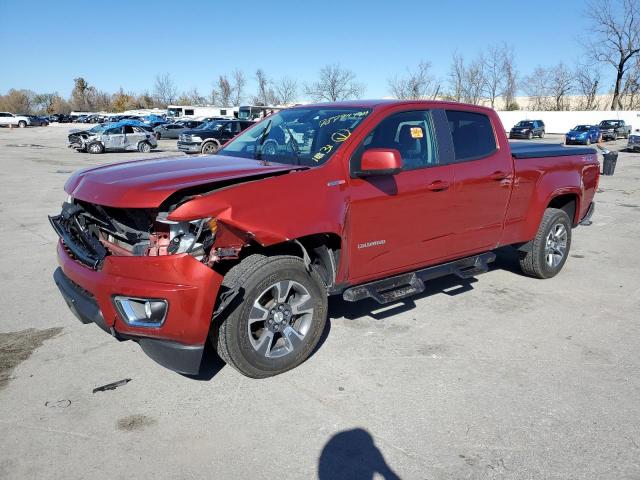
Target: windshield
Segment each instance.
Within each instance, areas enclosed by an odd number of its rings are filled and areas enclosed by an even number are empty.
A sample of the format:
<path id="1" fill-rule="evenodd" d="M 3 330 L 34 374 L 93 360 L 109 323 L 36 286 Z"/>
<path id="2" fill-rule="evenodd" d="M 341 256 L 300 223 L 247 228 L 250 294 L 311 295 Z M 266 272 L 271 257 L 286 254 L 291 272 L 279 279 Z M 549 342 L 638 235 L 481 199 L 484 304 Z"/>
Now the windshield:
<path id="1" fill-rule="evenodd" d="M 588 131 L 590 128 L 590 126 L 586 125 L 578 125 L 572 130 L 577 131 Z"/>
<path id="2" fill-rule="evenodd" d="M 602 121 L 600 124 L 600 126 L 605 127 L 616 127 L 618 124 L 618 122 L 612 121 Z"/>
<path id="3" fill-rule="evenodd" d="M 95 133 L 99 133 L 105 130 L 109 125 L 110 124 L 106 123 L 104 124 L 100 124 L 95 126 L 88 130 L 88 132 Z"/>
<path id="4" fill-rule="evenodd" d="M 201 124 L 195 129 L 200 130 L 216 131 L 219 130 L 223 126 L 225 122 L 217 121 L 212 121 L 210 122 Z"/>
<path id="5" fill-rule="evenodd" d="M 529 121 L 521 121 L 515 126 L 520 127 L 533 127 L 533 123 Z"/>
<path id="6" fill-rule="evenodd" d="M 269 117 L 240 135 L 220 151 L 221 154 L 238 157 L 259 159 L 281 163 L 315 166 L 325 163 L 370 112 L 370 109 L 329 107 L 302 107 L 282 111 Z"/>

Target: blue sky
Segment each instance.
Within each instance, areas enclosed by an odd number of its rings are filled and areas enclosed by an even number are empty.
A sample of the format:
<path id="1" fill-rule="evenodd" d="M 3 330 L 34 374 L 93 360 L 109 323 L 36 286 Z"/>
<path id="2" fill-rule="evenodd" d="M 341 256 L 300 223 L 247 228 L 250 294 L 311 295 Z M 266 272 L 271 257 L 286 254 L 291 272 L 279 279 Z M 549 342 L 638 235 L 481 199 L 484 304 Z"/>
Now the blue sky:
<path id="1" fill-rule="evenodd" d="M 239 68 L 251 77 L 259 66 L 271 77 L 290 76 L 302 83 L 313 79 L 321 65 L 338 62 L 354 71 L 366 86 L 365 97 L 374 98 L 388 95 L 387 79 L 422 60 L 431 61 L 434 74 L 445 82 L 453 50 L 469 59 L 488 45 L 506 42 L 514 47 L 519 72 L 525 75 L 539 64 L 552 65 L 562 60 L 572 65 L 582 54 L 577 41 L 587 30 L 587 23 L 582 14 L 587 2 L 576 0 L 540 0 L 527 5 L 505 0 L 489 2 L 460 0 L 453 2 L 412 0 L 370 1 L 233 1 L 164 0 L 148 1 L 109 0 L 100 2 L 80 1 L 0 0 L 0 94 L 11 88 L 26 88 L 41 92 L 70 93 L 74 77 L 81 76 L 98 89 L 112 92 L 121 87 L 126 91 L 152 90 L 155 74 L 169 72 L 181 91 L 197 87 L 201 94 L 208 93 L 217 75 Z M 247 87 L 249 93 L 255 88 L 252 80 Z"/>

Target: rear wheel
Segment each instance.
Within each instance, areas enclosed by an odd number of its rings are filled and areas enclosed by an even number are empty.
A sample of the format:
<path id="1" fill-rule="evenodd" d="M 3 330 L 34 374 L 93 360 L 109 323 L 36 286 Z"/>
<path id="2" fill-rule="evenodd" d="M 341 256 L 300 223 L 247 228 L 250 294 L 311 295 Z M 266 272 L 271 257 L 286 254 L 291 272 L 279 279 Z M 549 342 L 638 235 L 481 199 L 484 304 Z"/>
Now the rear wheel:
<path id="1" fill-rule="evenodd" d="M 292 256 L 267 257 L 253 254 L 231 269 L 224 278 L 223 286 L 239 292 L 227 309 L 219 325 L 213 325 L 211 331 L 212 342 L 221 358 L 244 375 L 254 378 L 263 378 L 279 374 L 296 367 L 309 357 L 319 340 L 325 325 L 327 313 L 327 293 L 320 276 L 314 271 L 309 272 L 300 258 Z"/>
<path id="2" fill-rule="evenodd" d="M 21 128 L 25 128 L 27 125 L 25 121 L 19 121 L 18 126 Z"/>
<path id="3" fill-rule="evenodd" d="M 569 253 L 571 242 L 571 222 L 567 213 L 563 210 L 548 208 L 544 214 L 537 233 L 531 245 L 530 251 L 521 253 L 520 264 L 522 271 L 529 276 L 544 279 L 553 277 L 562 269 Z"/>
<path id="4" fill-rule="evenodd" d="M 156 133 L 156 137 L 159 141 L 160 140 L 162 136 L 161 133 L 157 132 Z"/>
<path id="5" fill-rule="evenodd" d="M 585 145 L 589 145 L 591 144 L 591 140 L 588 136 L 585 142 Z"/>
<path id="6" fill-rule="evenodd" d="M 527 139 L 531 140 L 532 138 L 533 140 L 533 133 L 530 131 L 527 135 Z"/>
<path id="7" fill-rule="evenodd" d="M 540 136 L 541 139 L 543 139 L 545 135 L 545 131 L 543 131 L 545 130 L 541 131 Z"/>
<path id="8" fill-rule="evenodd" d="M 138 145 L 138 151 L 142 153 L 149 153 L 151 150 L 151 146 L 148 142 L 144 141 L 146 142 L 140 142 Z"/>

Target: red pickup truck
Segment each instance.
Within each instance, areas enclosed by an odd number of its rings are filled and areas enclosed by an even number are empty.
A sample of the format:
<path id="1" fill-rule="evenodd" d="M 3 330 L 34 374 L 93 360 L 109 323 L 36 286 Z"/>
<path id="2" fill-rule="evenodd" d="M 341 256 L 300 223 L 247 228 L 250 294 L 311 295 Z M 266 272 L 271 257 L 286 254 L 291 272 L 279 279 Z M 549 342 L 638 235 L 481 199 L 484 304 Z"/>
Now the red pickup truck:
<path id="1" fill-rule="evenodd" d="M 135 340 L 149 356 L 166 367 L 187 374 L 198 373 L 205 343 L 210 339 L 221 358 L 245 375 L 257 378 L 278 374 L 299 365 L 313 352 L 326 323 L 328 295 L 341 294 L 347 302 L 370 297 L 384 304 L 424 291 L 424 282 L 442 275 L 472 276 L 486 271 L 497 247 L 511 245 L 519 251 L 523 272 L 537 278 L 551 278 L 561 270 L 568 256 L 573 228 L 590 220 L 600 169 L 595 150 L 551 145 L 510 145 L 497 114 L 491 109 L 463 104 L 431 101 L 366 101 L 299 106 L 272 115 L 230 141 L 216 155 L 133 161 L 82 170 L 73 174 L 64 187 L 69 196 L 60 214 L 49 218 L 60 239 L 57 249 L 60 266 L 53 276 L 67 304 L 82 322 L 96 324 L 119 340 Z"/>

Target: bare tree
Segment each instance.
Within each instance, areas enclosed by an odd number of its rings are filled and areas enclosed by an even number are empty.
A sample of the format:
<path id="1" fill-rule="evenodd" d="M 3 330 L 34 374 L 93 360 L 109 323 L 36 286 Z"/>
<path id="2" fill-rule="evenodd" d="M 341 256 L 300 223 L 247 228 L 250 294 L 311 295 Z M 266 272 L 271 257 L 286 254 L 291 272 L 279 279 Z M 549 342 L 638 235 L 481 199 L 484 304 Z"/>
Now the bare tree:
<path id="1" fill-rule="evenodd" d="M 0 95 L 0 110 L 21 114 L 31 114 L 33 109 L 35 93 L 29 90 L 22 90 L 10 89 L 6 95 Z"/>
<path id="2" fill-rule="evenodd" d="M 177 96 L 177 88 L 169 73 L 155 75 L 154 96 L 157 102 L 160 106 L 165 107 L 170 104 L 174 103 Z"/>
<path id="3" fill-rule="evenodd" d="M 233 95 L 231 84 L 228 79 L 227 75 L 220 75 L 217 82 L 217 86 L 212 89 L 211 96 L 212 104 L 217 104 L 221 106 L 231 106 L 232 93 Z"/>
<path id="4" fill-rule="evenodd" d="M 398 99 L 416 99 L 435 98 L 438 94 L 441 86 L 430 72 L 431 64 L 425 61 L 421 61 L 416 70 L 412 71 L 407 68 L 407 75 L 403 77 L 396 76 L 388 81 L 389 88 L 392 95 Z"/>
<path id="5" fill-rule="evenodd" d="M 596 53 L 596 57 L 600 62 L 609 64 L 615 68 L 616 74 L 611 109 L 623 108 L 620 96 L 624 76 L 631 65 L 631 61 L 640 51 L 640 6 L 638 0 L 593 0 L 586 9 L 588 17 L 593 24 L 590 33 L 590 38 L 587 42 L 587 48 Z"/>
<path id="6" fill-rule="evenodd" d="M 557 65 L 548 71 L 549 93 L 553 97 L 555 110 L 559 111 L 564 110 L 568 110 L 570 106 L 566 100 L 566 96 L 570 94 L 574 89 L 572 74 L 565 64 L 561 62 Z"/>
<path id="7" fill-rule="evenodd" d="M 528 108 L 532 110 L 544 110 L 548 108 L 549 102 L 549 91 L 548 82 L 549 74 L 547 70 L 540 66 L 538 66 L 533 72 L 524 79 L 524 91 L 529 97 L 529 104 Z"/>
<path id="8" fill-rule="evenodd" d="M 451 90 L 450 94 L 453 100 L 460 102 L 463 96 L 463 89 L 465 70 L 464 58 L 456 52 L 454 52 L 450 69 L 449 79 Z"/>
<path id="9" fill-rule="evenodd" d="M 502 60 L 503 64 L 502 68 L 504 77 L 504 88 L 502 96 L 503 97 L 504 107 L 507 110 L 516 110 L 518 106 L 515 99 L 517 91 L 518 74 L 516 70 L 514 53 L 513 48 L 505 44 L 503 47 L 503 56 Z"/>
<path id="10" fill-rule="evenodd" d="M 484 73 L 485 77 L 484 88 L 485 97 L 489 100 L 491 108 L 495 108 L 495 103 L 497 98 L 503 95 L 506 86 L 505 82 L 506 78 L 503 71 L 504 67 L 504 61 L 505 57 L 504 50 L 498 46 L 489 46 L 487 53 L 484 57 Z"/>
<path id="11" fill-rule="evenodd" d="M 485 62 L 483 55 L 479 55 L 476 59 L 469 64 L 469 66 L 464 69 L 462 88 L 462 97 L 464 102 L 474 104 L 479 104 L 483 99 L 483 94 L 486 89 Z"/>
<path id="12" fill-rule="evenodd" d="M 235 69 L 232 75 L 233 76 L 233 80 L 232 93 L 233 91 L 232 101 L 234 106 L 239 106 L 243 98 L 244 90 L 246 83 L 246 79 L 243 72 L 241 70 Z"/>
<path id="13" fill-rule="evenodd" d="M 579 110 L 593 110 L 599 108 L 597 97 L 601 79 L 600 71 L 592 66 L 586 65 L 577 65 L 574 74 L 577 88 L 582 97 L 578 105 Z"/>
<path id="14" fill-rule="evenodd" d="M 74 87 L 71 94 L 71 104 L 73 109 L 81 111 L 88 111 L 89 109 L 87 98 L 87 90 L 89 89 L 89 85 L 87 81 L 82 77 L 78 77 L 74 79 Z"/>
<path id="15" fill-rule="evenodd" d="M 315 101 L 336 101 L 349 99 L 360 96 L 364 90 L 364 86 L 356 81 L 356 74 L 336 63 L 327 65 L 321 68 L 317 81 L 305 86 L 305 93 Z"/>
<path id="16" fill-rule="evenodd" d="M 258 85 L 258 91 L 254 97 L 255 103 L 266 105 L 270 105 L 277 103 L 276 94 L 273 87 L 273 83 L 267 76 L 263 70 L 259 68 L 256 71 L 255 75 L 256 81 Z"/>
<path id="17" fill-rule="evenodd" d="M 640 105 L 639 99 L 640 95 L 640 59 L 636 58 L 632 66 L 625 74 L 622 91 L 620 97 L 624 108 L 631 110 L 639 109 Z"/>
<path id="18" fill-rule="evenodd" d="M 283 105 L 287 105 L 293 103 L 297 98 L 297 85 L 296 81 L 288 77 L 282 77 L 274 84 L 274 88 L 276 99 L 276 103 Z"/>

